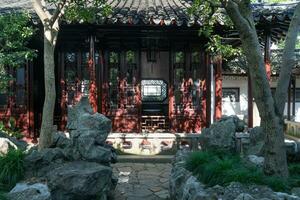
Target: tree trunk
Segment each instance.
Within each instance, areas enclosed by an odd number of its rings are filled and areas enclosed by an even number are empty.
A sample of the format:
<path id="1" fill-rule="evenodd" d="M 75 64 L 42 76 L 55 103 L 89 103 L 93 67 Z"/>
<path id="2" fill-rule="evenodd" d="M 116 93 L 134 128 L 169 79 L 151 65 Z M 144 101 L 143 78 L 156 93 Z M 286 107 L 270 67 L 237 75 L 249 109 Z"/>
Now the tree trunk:
<path id="1" fill-rule="evenodd" d="M 52 42 L 56 40 L 55 30 L 54 32 L 53 29 L 45 27 L 44 30 L 44 69 L 45 97 L 43 109 L 41 131 L 39 141 L 39 150 L 46 148 L 50 146 L 52 142 L 52 134 L 54 130 L 53 122 L 54 114 L 55 101 L 56 97 L 55 80 L 55 71 L 54 54 L 55 44 L 56 43 Z"/>
<path id="2" fill-rule="evenodd" d="M 242 43 L 242 49 L 247 59 L 253 91 L 253 95 L 257 104 L 261 119 L 261 126 L 266 134 L 265 139 L 265 163 L 264 170 L 265 174 L 283 177 L 288 177 L 288 172 L 286 156 L 286 152 L 284 144 L 283 121 L 282 117 L 275 112 L 275 104 L 271 92 L 267 76 L 260 46 L 250 6 L 250 1 L 246 0 L 239 1 L 238 3 L 232 0 L 224 3 L 227 13 L 233 22 L 239 33 Z"/>
<path id="3" fill-rule="evenodd" d="M 286 153 L 285 145 L 284 140 L 284 129 L 283 131 L 284 124 L 284 120 L 280 117 L 275 116 L 270 119 L 262 119 L 261 122 L 261 126 L 265 132 L 266 133 L 265 138 L 265 144 L 264 149 L 265 153 L 264 172 L 267 175 L 275 175 L 283 177 L 288 177 L 288 173 Z"/>

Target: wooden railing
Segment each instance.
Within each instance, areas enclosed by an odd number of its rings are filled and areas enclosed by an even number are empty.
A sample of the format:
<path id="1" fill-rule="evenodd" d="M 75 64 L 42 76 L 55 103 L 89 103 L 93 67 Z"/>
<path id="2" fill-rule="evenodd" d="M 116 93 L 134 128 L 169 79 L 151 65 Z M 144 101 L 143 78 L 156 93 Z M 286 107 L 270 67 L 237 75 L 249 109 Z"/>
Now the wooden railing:
<path id="1" fill-rule="evenodd" d="M 296 122 L 287 120 L 285 120 L 286 130 L 286 135 L 289 135 L 295 137 L 300 138 L 300 122 Z"/>

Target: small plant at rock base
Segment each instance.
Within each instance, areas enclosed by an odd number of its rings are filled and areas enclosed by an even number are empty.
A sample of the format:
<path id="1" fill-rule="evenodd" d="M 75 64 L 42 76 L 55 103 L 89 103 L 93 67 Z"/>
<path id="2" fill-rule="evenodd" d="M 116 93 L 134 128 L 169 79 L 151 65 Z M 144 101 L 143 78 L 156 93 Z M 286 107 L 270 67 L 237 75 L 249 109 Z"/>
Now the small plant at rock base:
<path id="1" fill-rule="evenodd" d="M 24 153 L 20 150 L 9 150 L 7 154 L 5 155 L 0 155 L 0 190 L 7 191 L 13 188 L 18 181 L 19 181 L 23 178 L 24 174 L 24 163 L 23 165 Z"/>
<path id="2" fill-rule="evenodd" d="M 0 131 L 4 133 L 5 134 L 6 134 L 11 137 L 15 137 L 16 139 L 20 139 L 24 137 L 22 133 L 19 130 L 16 125 L 16 123 L 15 119 L 11 117 L 9 120 L 9 128 L 7 128 L 3 122 L 4 121 L 0 121 Z"/>

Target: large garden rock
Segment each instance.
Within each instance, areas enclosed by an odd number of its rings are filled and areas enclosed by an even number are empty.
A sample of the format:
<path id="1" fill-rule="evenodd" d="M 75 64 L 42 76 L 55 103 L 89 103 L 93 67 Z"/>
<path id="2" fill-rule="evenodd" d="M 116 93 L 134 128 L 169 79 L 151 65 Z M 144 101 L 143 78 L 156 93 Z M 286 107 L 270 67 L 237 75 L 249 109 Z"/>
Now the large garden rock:
<path id="1" fill-rule="evenodd" d="M 3 155 L 7 154 L 10 149 L 18 149 L 18 147 L 11 141 L 7 138 L 0 138 L 0 156 L 1 154 Z"/>
<path id="2" fill-rule="evenodd" d="M 95 139 L 91 137 L 87 136 L 82 136 L 84 137 L 79 137 L 76 143 L 77 148 L 82 157 L 83 160 L 85 160 L 93 162 L 103 163 L 107 163 L 111 162 L 112 156 L 112 154 L 111 149 L 106 148 L 100 145 L 95 143 Z"/>
<path id="3" fill-rule="evenodd" d="M 53 200 L 87 200 L 106 199 L 110 192 L 114 187 L 111 179 L 112 175 L 112 168 L 104 166 L 96 163 L 80 161 L 76 161 L 67 163 L 53 170 L 48 172 L 46 176 L 49 187 L 50 188 Z"/>
<path id="4" fill-rule="evenodd" d="M 187 180 L 185 184 L 184 183 L 182 199 L 188 200 L 199 199 L 203 200 L 207 200 L 211 199 L 209 195 L 205 190 L 205 185 L 201 184 L 194 176 L 190 176 Z"/>
<path id="5" fill-rule="evenodd" d="M 111 122 L 108 118 L 101 114 L 97 113 L 92 114 L 88 113 L 83 113 L 85 114 L 81 114 L 78 119 L 78 125 L 77 130 L 83 131 L 96 130 L 100 133 L 106 135 L 106 136 L 103 137 L 107 137 L 107 135 L 105 134 L 108 134 L 111 130 L 111 126 L 112 128 Z"/>
<path id="6" fill-rule="evenodd" d="M 245 152 L 247 155 L 251 155 L 262 156 L 264 155 L 264 141 L 265 135 L 262 128 L 260 127 L 255 127 L 251 129 L 249 133 L 250 143 L 246 149 Z"/>
<path id="7" fill-rule="evenodd" d="M 75 130 L 78 129 L 78 125 L 80 116 L 89 113 L 87 114 L 92 114 L 94 113 L 92 108 L 90 105 L 88 97 L 82 97 L 80 101 L 74 106 L 69 106 L 68 109 L 68 114 L 67 129 L 71 130 Z"/>
<path id="8" fill-rule="evenodd" d="M 173 199 L 182 199 L 183 195 L 183 189 L 187 180 L 192 176 L 192 173 L 185 169 L 184 166 L 185 160 L 188 154 L 186 152 L 182 151 L 178 151 L 175 156 L 173 163 L 173 166 L 169 180 L 169 186 L 170 198 Z"/>
<path id="9" fill-rule="evenodd" d="M 59 131 L 60 132 L 55 132 L 53 135 L 53 141 L 51 146 L 54 147 L 62 148 L 66 148 L 70 146 L 71 145 L 70 134 L 68 133 L 63 132 Z"/>
<path id="10" fill-rule="evenodd" d="M 57 148 L 47 148 L 40 151 L 35 150 L 28 154 L 24 159 L 24 165 L 25 169 L 26 177 L 30 177 L 34 176 L 35 177 L 39 177 L 44 176 L 45 172 L 54 168 L 54 166 L 58 166 L 68 161 L 69 159 L 64 153 L 63 149 Z"/>
<path id="11" fill-rule="evenodd" d="M 235 147 L 235 143 L 234 138 L 236 131 L 236 125 L 233 118 L 227 117 L 229 118 L 223 119 L 213 124 L 212 124 L 210 128 L 207 128 L 203 130 L 200 136 L 200 143 L 202 148 L 206 150 L 210 149 L 233 150 Z"/>
<path id="12" fill-rule="evenodd" d="M 211 187 L 200 182 L 197 178 L 193 176 L 191 172 L 185 169 L 185 161 L 190 153 L 178 151 L 172 164 L 172 169 L 171 174 L 169 180 L 170 186 L 169 190 L 170 194 L 170 199 L 175 200 L 210 200 L 214 199 L 231 200 L 255 200 L 253 199 L 262 200 L 300 200 L 299 196 L 297 198 L 299 188 L 294 188 L 291 192 L 292 194 L 283 193 L 279 192 L 274 192 L 273 190 L 266 186 L 257 185 L 253 184 L 244 184 L 237 182 L 233 182 L 228 185 L 223 187 L 218 185 Z"/>
<path id="13" fill-rule="evenodd" d="M 1 134 L 0 133 L 0 138 L 6 138 L 11 142 L 18 148 L 16 149 L 19 149 L 23 151 L 25 151 L 28 147 L 27 141 L 26 143 L 25 141 L 15 138 L 16 137 L 12 137 L 4 133 L 0 132 Z"/>
<path id="14" fill-rule="evenodd" d="M 53 200 L 71 200 L 100 199 L 106 200 L 111 194 L 117 183 L 117 179 L 112 176 L 112 169 L 109 164 L 116 161 L 116 155 L 113 148 L 106 145 L 105 141 L 111 129 L 111 121 L 104 116 L 98 113 L 94 113 L 90 106 L 87 98 L 83 98 L 79 104 L 69 109 L 68 122 L 68 127 L 70 130 L 70 134 L 62 132 L 55 133 L 51 148 L 44 149 L 40 151 L 32 151 L 25 157 L 26 179 L 34 178 L 38 180 L 45 180 L 50 188 L 51 195 Z"/>
<path id="15" fill-rule="evenodd" d="M 234 199 L 236 200 L 255 200 L 252 196 L 246 193 L 243 193 L 239 195 L 238 194 L 237 198 Z"/>
<path id="16" fill-rule="evenodd" d="M 7 194 L 7 198 L 10 200 L 52 200 L 50 192 L 48 186 L 42 183 L 29 184 L 25 183 L 19 183 Z"/>
<path id="17" fill-rule="evenodd" d="M 230 120 L 234 122 L 235 126 L 235 131 L 238 132 L 243 132 L 245 128 L 246 123 L 242 120 L 240 119 L 236 116 L 232 115 L 233 116 L 224 116 L 217 122 L 221 122 Z"/>
<path id="18" fill-rule="evenodd" d="M 291 191 L 293 195 L 300 197 L 300 187 L 295 187 L 297 188 L 293 188 Z"/>
<path id="19" fill-rule="evenodd" d="M 257 167 L 263 167 L 264 163 L 264 159 L 265 161 L 264 157 L 260 157 L 255 155 L 248 155 L 247 157 L 247 161 L 251 164 Z"/>
<path id="20" fill-rule="evenodd" d="M 254 198 L 255 199 L 262 199 L 281 200 L 300 200 L 300 198 L 296 197 L 296 196 L 285 193 L 276 192 L 272 191 L 269 187 L 265 186 L 255 185 L 249 185 L 243 184 L 236 182 L 232 182 L 230 185 L 225 188 L 224 194 L 221 199 L 227 200 L 234 199 L 238 197 L 241 193 L 248 194 Z"/>

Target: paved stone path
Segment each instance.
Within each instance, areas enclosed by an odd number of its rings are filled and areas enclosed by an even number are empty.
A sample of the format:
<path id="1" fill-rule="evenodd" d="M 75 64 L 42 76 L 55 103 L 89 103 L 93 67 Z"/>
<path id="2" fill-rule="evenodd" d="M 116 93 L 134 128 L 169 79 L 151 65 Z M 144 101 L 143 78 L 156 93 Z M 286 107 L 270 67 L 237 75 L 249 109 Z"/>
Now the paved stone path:
<path id="1" fill-rule="evenodd" d="M 150 163 L 118 163 L 113 165 L 112 164 L 114 173 L 119 179 L 115 195 L 115 200 L 167 200 L 169 196 L 168 190 L 169 186 L 168 180 L 171 170 L 171 163 L 156 163 L 158 164 Z"/>

